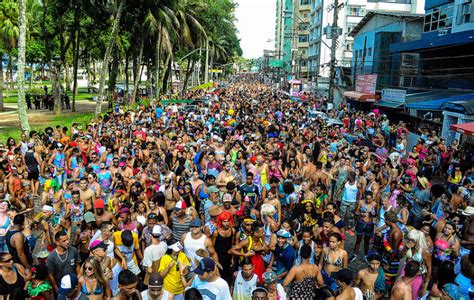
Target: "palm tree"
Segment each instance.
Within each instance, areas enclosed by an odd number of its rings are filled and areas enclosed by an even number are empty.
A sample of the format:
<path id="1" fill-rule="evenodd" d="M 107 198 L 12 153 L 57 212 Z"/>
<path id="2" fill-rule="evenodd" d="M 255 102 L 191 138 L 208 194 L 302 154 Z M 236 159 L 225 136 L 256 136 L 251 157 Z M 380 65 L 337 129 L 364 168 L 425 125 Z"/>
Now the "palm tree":
<path id="1" fill-rule="evenodd" d="M 160 72 L 161 54 L 162 52 L 166 53 L 169 58 L 173 52 L 173 45 L 172 40 L 177 34 L 177 28 L 179 28 L 179 22 L 175 15 L 174 9 L 177 1 L 171 0 L 158 1 L 155 6 L 149 9 L 145 19 L 145 23 L 150 32 L 155 35 L 156 39 L 155 50 L 155 68 L 156 75 L 155 84 L 156 98 L 159 102 L 160 92 Z"/>
<path id="2" fill-rule="evenodd" d="M 5 0 L 0 3 L 0 38 L 4 46 L 9 58 L 7 67 L 9 72 L 11 87 L 13 90 L 13 74 L 12 51 L 16 48 L 19 35 L 18 19 L 19 15 L 18 6 L 13 0 Z"/>
<path id="3" fill-rule="evenodd" d="M 125 4 L 125 0 L 119 0 L 119 5 L 115 17 L 112 28 L 111 34 L 106 50 L 102 64 L 100 73 L 99 86 L 99 94 L 96 105 L 95 114 L 97 116 L 99 116 L 101 112 L 101 107 L 105 92 L 105 79 L 107 72 L 108 63 L 111 57 L 111 53 L 114 46 L 117 33 L 119 29 L 120 20 L 124 9 Z"/>
<path id="4" fill-rule="evenodd" d="M 18 114 L 22 131 L 28 135 L 30 130 L 26 109 L 24 84 L 25 82 L 25 63 L 26 41 L 26 25 L 27 21 L 26 16 L 26 0 L 20 0 L 19 3 L 20 8 L 19 11 L 20 18 L 19 31 L 19 46 L 17 67 L 18 71 L 17 75 L 18 85 Z"/>

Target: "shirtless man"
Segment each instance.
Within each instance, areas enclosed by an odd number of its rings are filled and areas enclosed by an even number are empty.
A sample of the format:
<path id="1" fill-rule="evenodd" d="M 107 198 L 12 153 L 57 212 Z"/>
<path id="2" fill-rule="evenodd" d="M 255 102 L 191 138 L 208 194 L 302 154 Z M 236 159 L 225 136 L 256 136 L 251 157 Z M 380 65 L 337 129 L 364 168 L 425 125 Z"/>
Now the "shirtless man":
<path id="1" fill-rule="evenodd" d="M 405 275 L 398 278 L 394 285 L 391 293 L 390 300 L 412 300 L 412 283 L 419 270 L 420 264 L 414 260 L 410 260 L 405 267 Z"/>
<path id="2" fill-rule="evenodd" d="M 80 199 L 83 204 L 84 202 L 85 207 L 85 211 L 92 211 L 93 207 L 93 203 L 95 199 L 95 193 L 88 186 L 88 182 L 86 178 L 82 178 L 80 182 Z"/>
<path id="3" fill-rule="evenodd" d="M 129 167 L 126 161 L 123 161 L 119 162 L 119 168 L 120 166 L 119 173 L 123 176 L 125 184 L 128 184 L 131 177 L 133 177 L 133 172 L 132 168 Z"/>
<path id="4" fill-rule="evenodd" d="M 110 165 L 109 170 L 112 174 L 112 176 L 115 176 L 116 173 L 119 172 L 120 168 L 119 167 L 119 158 L 116 156 L 114 156 L 112 161 L 112 165 Z"/>
<path id="5" fill-rule="evenodd" d="M 103 199 L 96 199 L 94 202 L 94 207 L 95 211 L 94 215 L 96 220 L 96 224 L 99 225 L 104 222 L 108 222 L 109 224 L 112 220 L 114 224 L 116 221 L 114 216 L 115 215 L 110 212 L 105 210 L 105 204 Z"/>
<path id="6" fill-rule="evenodd" d="M 329 186 L 330 180 L 329 182 L 329 177 L 328 173 L 324 172 L 322 169 L 323 165 L 322 162 L 318 161 L 315 165 L 315 172 L 311 175 L 311 179 L 314 185 L 315 186 L 316 186 L 320 183 L 324 184 L 325 186 Z"/>
<path id="7" fill-rule="evenodd" d="M 336 282 L 341 289 L 341 293 L 336 297 L 336 300 L 363 300 L 362 292 L 358 288 L 354 288 L 350 286 L 353 280 L 353 276 L 352 272 L 348 269 L 342 269 L 332 273 L 331 276 Z"/>
<path id="8" fill-rule="evenodd" d="M 385 282 L 384 273 L 381 267 L 381 258 L 377 253 L 367 255 L 368 268 L 363 269 L 358 272 L 354 281 L 354 285 L 359 287 L 364 295 L 369 296 L 370 294 L 370 299 L 378 299 L 384 296 L 385 288 Z"/>
<path id="9" fill-rule="evenodd" d="M 398 220 L 397 213 L 392 210 L 385 213 L 385 221 L 386 225 L 390 227 L 389 231 L 387 234 L 386 241 L 384 249 L 384 270 L 388 278 L 387 281 L 387 286 L 389 293 L 398 272 L 399 264 L 399 260 L 398 256 L 403 247 L 403 234 L 401 230 L 397 224 Z"/>
<path id="10" fill-rule="evenodd" d="M 303 159 L 302 176 L 302 177 L 304 181 L 308 181 L 312 179 L 313 174 L 317 173 L 316 172 L 316 167 L 308 158 L 304 157 Z"/>

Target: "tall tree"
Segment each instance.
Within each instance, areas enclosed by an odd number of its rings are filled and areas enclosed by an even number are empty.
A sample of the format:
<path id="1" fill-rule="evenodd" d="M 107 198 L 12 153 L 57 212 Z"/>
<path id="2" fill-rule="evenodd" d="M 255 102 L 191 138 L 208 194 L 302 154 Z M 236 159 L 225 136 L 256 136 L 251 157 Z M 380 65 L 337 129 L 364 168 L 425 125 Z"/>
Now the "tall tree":
<path id="1" fill-rule="evenodd" d="M 26 42 L 26 0 L 20 0 L 19 2 L 20 6 L 19 11 L 20 20 L 19 27 L 19 39 L 18 44 L 19 48 L 18 55 L 17 67 L 18 71 L 17 75 L 18 87 L 18 114 L 22 131 L 28 135 L 30 130 L 26 109 L 25 94 L 25 90 L 24 86 L 25 82 L 25 64 Z"/>
<path id="2" fill-rule="evenodd" d="M 125 0 L 120 0 L 120 2 L 114 19 L 111 33 L 102 64 L 100 73 L 99 86 L 99 94 L 96 105 L 95 114 L 96 116 L 100 115 L 101 111 L 102 102 L 104 97 L 105 91 L 105 78 L 108 73 L 107 70 L 108 66 L 108 62 L 110 61 L 112 49 L 113 49 L 117 33 L 119 29 L 120 20 L 124 9 L 125 4 Z"/>

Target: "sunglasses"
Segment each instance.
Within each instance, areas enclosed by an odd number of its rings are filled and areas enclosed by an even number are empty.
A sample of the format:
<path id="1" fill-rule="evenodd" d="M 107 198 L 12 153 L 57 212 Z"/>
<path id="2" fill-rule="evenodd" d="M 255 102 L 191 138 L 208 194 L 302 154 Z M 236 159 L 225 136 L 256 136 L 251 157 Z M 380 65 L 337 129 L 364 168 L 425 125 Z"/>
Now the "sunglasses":
<path id="1" fill-rule="evenodd" d="M 93 271 L 94 270 L 93 267 L 89 266 L 84 268 L 86 269 L 85 270 L 89 271 Z"/>
<path id="2" fill-rule="evenodd" d="M 1 261 L 3 263 L 8 263 L 13 261 L 13 258 L 11 258 Z"/>

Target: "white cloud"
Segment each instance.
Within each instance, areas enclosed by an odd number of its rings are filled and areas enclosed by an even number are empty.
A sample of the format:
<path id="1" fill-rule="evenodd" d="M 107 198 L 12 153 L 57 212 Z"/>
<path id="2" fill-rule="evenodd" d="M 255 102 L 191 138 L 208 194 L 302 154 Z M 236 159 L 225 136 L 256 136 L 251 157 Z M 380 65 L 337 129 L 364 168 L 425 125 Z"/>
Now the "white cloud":
<path id="1" fill-rule="evenodd" d="M 241 40 L 241 45 L 243 52 L 243 56 L 247 58 L 256 58 L 262 56 L 264 49 L 274 49 L 275 27 L 276 0 L 236 0 L 238 6 L 236 10 L 237 24 L 236 24 L 239 31 L 239 37 Z M 271 38 L 272 42 L 266 42 Z"/>

